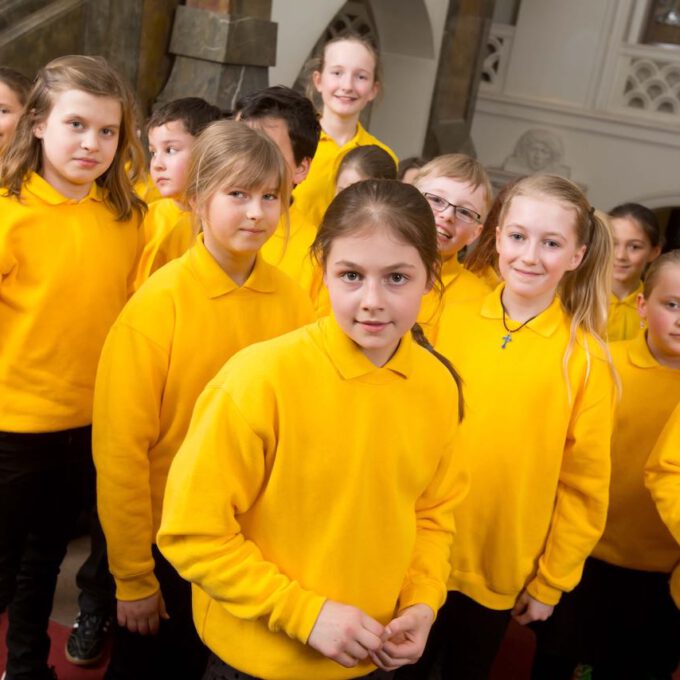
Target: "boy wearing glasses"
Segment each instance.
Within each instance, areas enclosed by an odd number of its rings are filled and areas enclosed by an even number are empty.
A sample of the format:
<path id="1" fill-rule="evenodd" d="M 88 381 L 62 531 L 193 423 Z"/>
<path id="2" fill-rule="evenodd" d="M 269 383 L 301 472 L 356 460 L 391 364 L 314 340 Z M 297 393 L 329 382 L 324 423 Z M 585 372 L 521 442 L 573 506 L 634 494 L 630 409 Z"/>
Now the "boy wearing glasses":
<path id="1" fill-rule="evenodd" d="M 442 300 L 435 289 L 424 297 L 418 321 L 432 344 L 436 343 L 439 318 L 444 305 L 473 300 L 483 297 L 490 290 L 487 284 L 470 272 L 464 269 L 457 259 L 459 251 L 474 241 L 479 235 L 492 201 L 492 188 L 486 172 L 479 162 L 465 154 L 447 154 L 435 158 L 421 168 L 413 183 L 423 194 L 432 208 L 437 231 L 438 245 L 442 260 L 442 280 L 444 287 Z"/>

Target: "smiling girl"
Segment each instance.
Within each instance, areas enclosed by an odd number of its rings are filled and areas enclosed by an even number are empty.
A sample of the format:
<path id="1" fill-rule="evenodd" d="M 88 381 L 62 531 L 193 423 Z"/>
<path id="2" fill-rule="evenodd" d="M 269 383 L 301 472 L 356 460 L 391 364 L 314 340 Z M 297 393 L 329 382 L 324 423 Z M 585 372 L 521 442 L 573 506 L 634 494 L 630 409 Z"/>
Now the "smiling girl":
<path id="1" fill-rule="evenodd" d="M 209 125 L 195 141 L 188 172 L 187 198 L 202 232 L 193 248 L 152 276 L 126 305 L 106 340 L 98 372 L 95 393 L 93 444 L 98 477 L 98 508 L 108 547 L 109 561 L 116 584 L 118 626 L 107 678 L 164 677 L 201 678 L 207 657 L 192 625 L 190 588 L 161 556 L 155 545 L 167 472 L 186 433 L 196 397 L 229 357 L 245 346 L 289 331 L 313 319 L 311 304 L 299 286 L 260 257 L 259 249 L 273 233 L 288 201 L 290 189 L 286 164 L 275 144 L 266 136 L 234 121 L 222 121 Z"/>
<path id="2" fill-rule="evenodd" d="M 435 355 L 415 342 L 412 331 L 424 293 L 439 279 L 436 239 L 431 209 L 416 189 L 395 180 L 367 180 L 348 187 L 334 199 L 324 218 L 313 249 L 325 273 L 334 314 L 277 339 L 249 347 L 231 359 L 200 395 L 186 438 L 170 469 L 158 543 L 162 552 L 184 577 L 194 583 L 194 612 L 200 635 L 214 653 L 205 678 L 329 679 L 373 676 L 376 663 L 387 670 L 418 659 L 436 612 L 444 599 L 454 511 L 467 487 L 467 477 L 452 444 L 457 427 L 459 404 L 457 381 Z"/>
<path id="3" fill-rule="evenodd" d="M 463 371 L 466 382 L 466 415 L 456 443 L 470 463 L 473 485 L 459 512 L 449 585 L 450 593 L 433 632 L 431 652 L 444 651 L 443 677 L 486 678 L 511 616 L 523 624 L 549 617 L 561 594 L 577 585 L 583 564 L 603 530 L 606 515 L 609 477 L 609 447 L 614 389 L 611 366 L 603 339 L 612 251 L 611 235 L 576 185 L 560 177 L 539 175 L 523 179 L 511 190 L 501 210 L 497 232 L 498 265 L 504 282 L 480 302 L 444 307 L 437 348 Z"/>
<path id="4" fill-rule="evenodd" d="M 0 551 L 0 611 L 9 605 L 7 677 L 52 677 L 47 667 L 49 644 L 47 626 L 57 574 L 91 475 L 90 425 L 96 364 L 107 332 L 129 296 L 142 243 L 140 225 L 144 204 L 134 195 L 124 167 L 129 159 L 133 170 L 141 169 L 142 152 L 135 133 L 132 95 L 118 74 L 101 58 L 68 55 L 50 62 L 38 75 L 14 137 L 0 163 L 0 298 Z"/>
<path id="5" fill-rule="evenodd" d="M 366 131 L 358 120 L 361 112 L 377 95 L 381 87 L 379 54 L 370 41 L 357 34 L 349 33 L 337 36 L 325 44 L 321 55 L 319 68 L 313 71 L 312 78 L 313 90 L 321 95 L 323 106 L 320 120 L 322 131 L 318 146 L 305 181 L 296 187 L 293 195 L 299 210 L 315 225 L 319 225 L 323 215 L 335 193 L 335 178 L 340 160 L 347 151 L 358 146 L 373 144 L 385 149 L 397 164 L 398 160 L 392 150 Z"/>
<path id="6" fill-rule="evenodd" d="M 5 67 L 0 67 L 0 156 L 6 148 L 14 135 L 14 133 L 19 119 L 23 111 L 25 103 L 31 88 L 31 81 L 22 74 L 12 69 Z"/>
<path id="7" fill-rule="evenodd" d="M 627 203 L 615 207 L 609 212 L 609 216 L 614 238 L 614 258 L 612 288 L 610 299 L 608 322 L 608 341 L 613 341 L 630 339 L 638 335 L 643 325 L 637 311 L 637 300 L 642 291 L 642 276 L 645 269 L 661 252 L 661 230 L 655 214 L 644 206 L 634 203 Z"/>

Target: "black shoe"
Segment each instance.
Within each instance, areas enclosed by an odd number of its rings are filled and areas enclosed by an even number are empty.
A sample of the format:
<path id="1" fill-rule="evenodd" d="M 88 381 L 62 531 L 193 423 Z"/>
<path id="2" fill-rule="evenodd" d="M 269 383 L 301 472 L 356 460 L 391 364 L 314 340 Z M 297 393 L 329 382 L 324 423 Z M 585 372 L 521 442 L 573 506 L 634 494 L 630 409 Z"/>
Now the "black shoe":
<path id="1" fill-rule="evenodd" d="M 66 644 L 65 653 L 66 658 L 70 663 L 80 666 L 87 666 L 96 664 L 102 657 L 111 626 L 112 617 L 108 615 L 87 614 L 80 612 L 77 617 Z"/>
<path id="2" fill-rule="evenodd" d="M 40 677 L 44 677 L 44 680 L 58 680 L 54 666 L 50 666 L 46 671 L 45 675 Z M 0 680 L 10 680 L 7 676 L 7 674 L 5 671 L 0 678 Z"/>

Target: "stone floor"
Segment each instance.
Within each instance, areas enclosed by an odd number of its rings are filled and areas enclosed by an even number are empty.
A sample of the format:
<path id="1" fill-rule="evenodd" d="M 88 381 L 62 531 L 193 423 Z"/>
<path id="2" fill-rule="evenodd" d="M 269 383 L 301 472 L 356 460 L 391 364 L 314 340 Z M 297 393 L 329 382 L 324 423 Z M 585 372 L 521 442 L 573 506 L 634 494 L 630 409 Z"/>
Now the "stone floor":
<path id="1" fill-rule="evenodd" d="M 89 537 L 83 536 L 72 541 L 62 565 L 55 596 L 51 618 L 62 625 L 71 626 L 78 611 L 78 590 L 75 583 L 75 575 L 89 553 Z"/>

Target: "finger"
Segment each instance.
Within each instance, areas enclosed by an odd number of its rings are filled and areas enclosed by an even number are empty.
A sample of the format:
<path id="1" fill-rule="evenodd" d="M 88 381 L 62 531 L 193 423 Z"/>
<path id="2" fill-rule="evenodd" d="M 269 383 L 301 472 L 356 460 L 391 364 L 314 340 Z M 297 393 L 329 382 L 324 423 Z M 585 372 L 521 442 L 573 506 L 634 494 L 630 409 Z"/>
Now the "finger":
<path id="1" fill-rule="evenodd" d="M 371 651 L 379 649 L 381 647 L 382 643 L 381 637 L 362 627 L 357 633 L 356 640 L 365 650 Z"/>
<path id="2" fill-rule="evenodd" d="M 353 668 L 358 664 L 357 660 L 345 652 L 342 652 L 334 657 L 334 660 L 341 665 L 348 668 Z"/>
<path id="3" fill-rule="evenodd" d="M 158 613 L 154 613 L 148 617 L 148 625 L 149 633 L 153 635 L 157 634 L 159 627 L 159 623 L 160 621 Z"/>
<path id="4" fill-rule="evenodd" d="M 167 612 L 164 600 L 162 596 L 163 595 L 159 596 L 159 612 L 160 618 L 164 620 L 168 620 L 170 617 L 168 613 Z"/>
<path id="5" fill-rule="evenodd" d="M 381 669 L 386 671 L 390 671 L 394 670 L 400 666 L 395 662 L 390 655 L 385 653 L 384 650 L 380 650 L 371 656 L 372 660 Z"/>
<path id="6" fill-rule="evenodd" d="M 118 611 L 117 614 L 117 622 L 120 627 L 126 628 L 127 626 L 127 620 L 125 615 L 122 611 Z"/>
<path id="7" fill-rule="evenodd" d="M 376 620 L 369 616 L 364 613 L 361 619 L 361 626 L 379 638 L 382 636 L 384 629 L 383 625 Z"/>
<path id="8" fill-rule="evenodd" d="M 349 640 L 345 645 L 344 651 L 356 660 L 363 660 L 368 656 L 369 650 L 364 647 L 358 642 L 355 640 Z"/>
<path id="9" fill-rule="evenodd" d="M 521 625 L 525 625 L 531 622 L 532 618 L 528 611 L 525 611 L 525 612 L 518 616 L 514 616 L 515 621 L 519 624 Z"/>
<path id="10" fill-rule="evenodd" d="M 137 626 L 137 632 L 141 635 L 149 635 L 149 628 L 148 619 L 145 617 L 141 617 L 136 620 Z"/>
<path id="11" fill-rule="evenodd" d="M 126 627 L 130 632 L 135 633 L 139 633 L 139 627 L 137 619 L 133 617 L 129 616 L 126 619 Z"/>

